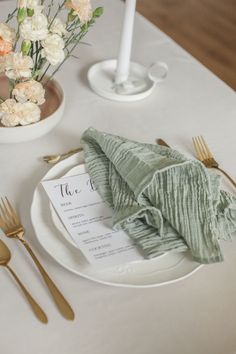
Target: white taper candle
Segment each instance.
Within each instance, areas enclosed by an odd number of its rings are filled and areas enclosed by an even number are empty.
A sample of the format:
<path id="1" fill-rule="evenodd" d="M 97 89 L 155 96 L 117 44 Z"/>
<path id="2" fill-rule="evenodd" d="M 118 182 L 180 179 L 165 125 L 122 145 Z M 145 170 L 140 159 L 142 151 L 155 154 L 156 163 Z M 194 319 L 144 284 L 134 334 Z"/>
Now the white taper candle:
<path id="1" fill-rule="evenodd" d="M 116 85 L 126 81 L 128 77 L 129 73 L 129 69 L 131 53 L 132 43 L 133 29 L 135 13 L 136 4 L 136 0 L 126 0 L 124 17 L 122 31 L 121 35 L 119 52 L 116 71 L 115 80 Z"/>

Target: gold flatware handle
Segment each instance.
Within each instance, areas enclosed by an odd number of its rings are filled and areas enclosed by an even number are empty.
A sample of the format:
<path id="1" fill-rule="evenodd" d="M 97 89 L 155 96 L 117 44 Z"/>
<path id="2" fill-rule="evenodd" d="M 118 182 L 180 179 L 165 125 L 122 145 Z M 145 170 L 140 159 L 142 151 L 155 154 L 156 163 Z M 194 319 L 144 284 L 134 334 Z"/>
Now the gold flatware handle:
<path id="1" fill-rule="evenodd" d="M 159 145 L 164 146 L 170 148 L 170 147 L 163 139 L 159 138 L 160 139 L 156 139 L 156 143 Z"/>
<path id="2" fill-rule="evenodd" d="M 225 171 L 219 167 L 215 166 L 217 167 L 212 167 L 218 170 L 225 175 L 235 188 L 236 188 L 236 183 L 230 175 Z"/>
<path id="3" fill-rule="evenodd" d="M 9 271 L 12 275 L 22 290 L 32 309 L 36 316 L 40 321 L 44 323 L 48 323 L 48 320 L 46 315 L 39 305 L 37 303 L 33 298 L 25 287 L 20 280 L 14 271 L 11 269 L 9 265 L 5 265 L 5 266 Z"/>
<path id="4" fill-rule="evenodd" d="M 76 153 L 83 151 L 83 149 L 82 147 L 78 147 L 78 148 L 70 150 L 68 152 L 60 154 L 50 155 L 44 156 L 43 159 L 46 162 L 50 164 L 55 164 L 62 160 L 67 158 Z"/>
<path id="5" fill-rule="evenodd" d="M 69 150 L 68 152 L 61 154 L 61 157 L 64 158 L 68 156 L 69 155 L 76 154 L 74 153 L 80 152 L 84 149 L 81 147 L 77 147 L 79 148 Z"/>
<path id="6" fill-rule="evenodd" d="M 31 256 L 38 269 L 42 276 L 53 298 L 59 310 L 64 317 L 69 320 L 73 320 L 75 316 L 73 311 L 71 307 L 54 283 L 45 270 L 29 245 L 24 239 L 20 239 L 20 240 L 23 244 Z"/>

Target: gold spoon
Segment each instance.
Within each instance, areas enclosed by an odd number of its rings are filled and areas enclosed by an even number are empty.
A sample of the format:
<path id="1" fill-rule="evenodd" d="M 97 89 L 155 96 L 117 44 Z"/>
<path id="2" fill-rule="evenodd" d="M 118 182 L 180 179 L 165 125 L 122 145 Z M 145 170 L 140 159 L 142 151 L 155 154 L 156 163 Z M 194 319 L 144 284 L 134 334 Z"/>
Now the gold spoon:
<path id="1" fill-rule="evenodd" d="M 44 161 L 50 164 L 55 164 L 60 161 L 67 158 L 76 153 L 79 152 L 83 151 L 83 149 L 84 148 L 81 147 L 77 148 L 70 150 L 65 153 L 60 154 L 48 155 L 44 156 L 43 159 Z M 164 146 L 169 147 L 167 143 L 164 140 L 160 139 L 156 139 L 157 144 Z"/>
<path id="2" fill-rule="evenodd" d="M 60 161 L 78 152 L 80 152 L 84 149 L 81 147 L 74 149 L 68 151 L 68 152 L 60 154 L 50 155 L 44 156 L 43 159 L 46 162 L 50 164 L 55 164 Z"/>
<path id="3" fill-rule="evenodd" d="M 9 249 L 5 243 L 1 240 L 0 241 L 0 266 L 3 266 L 7 268 L 10 272 L 18 284 L 21 288 L 33 311 L 37 317 L 41 322 L 46 323 L 48 322 L 47 316 L 41 308 L 29 293 L 28 291 L 21 282 L 18 277 L 8 264 L 11 258 L 11 254 Z"/>

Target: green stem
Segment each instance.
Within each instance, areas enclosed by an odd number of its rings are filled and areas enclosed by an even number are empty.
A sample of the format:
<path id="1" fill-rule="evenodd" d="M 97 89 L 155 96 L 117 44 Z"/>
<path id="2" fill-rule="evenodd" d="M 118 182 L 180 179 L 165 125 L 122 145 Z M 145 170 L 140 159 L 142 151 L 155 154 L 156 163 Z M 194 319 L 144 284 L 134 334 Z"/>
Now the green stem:
<path id="1" fill-rule="evenodd" d="M 32 42 L 28 56 L 29 55 L 33 60 L 34 52 L 34 42 Z"/>
<path id="2" fill-rule="evenodd" d="M 7 20 L 4 22 L 7 23 L 13 18 L 15 13 L 17 12 L 17 8 L 15 9 L 14 9 L 12 13 L 8 15 Z"/>
<path id="3" fill-rule="evenodd" d="M 10 94 L 10 99 L 12 99 L 13 98 L 13 94 L 12 93 L 13 89 L 11 89 Z"/>
<path id="4" fill-rule="evenodd" d="M 71 42 L 78 36 L 78 34 L 74 35 L 74 31 L 67 39 L 65 42 L 65 46 L 64 49 L 66 49 Z M 43 81 L 42 80 L 45 76 L 49 69 L 51 65 L 52 64 L 48 64 L 48 65 L 45 70 L 43 74 L 39 80 L 39 81 Z M 60 66 L 64 63 L 65 59 L 61 64 Z"/>
<path id="5" fill-rule="evenodd" d="M 51 65 L 52 64 L 48 64 L 48 65 L 43 74 L 39 80 L 39 81 L 43 81 L 42 80 L 46 74 L 49 69 Z"/>
<path id="6" fill-rule="evenodd" d="M 79 18 L 75 20 L 69 25 L 67 25 L 66 29 L 69 33 L 70 32 L 76 28 L 77 26 L 77 29 L 79 24 L 79 26 L 81 25 L 80 20 Z"/>
<path id="7" fill-rule="evenodd" d="M 53 72 L 47 80 L 44 86 L 48 85 L 47 84 L 54 76 L 59 70 L 64 63 L 70 56 L 70 55 L 76 47 L 80 41 L 86 34 L 88 32 L 88 28 L 87 30 L 82 32 L 79 37 L 78 39 L 72 47 L 68 52 L 68 53 L 64 59 L 57 68 L 57 69 L 53 71 Z"/>
<path id="8" fill-rule="evenodd" d="M 5 101 L 5 99 L 4 98 L 0 96 L 0 99 L 1 103 Z"/>
<path id="9" fill-rule="evenodd" d="M 63 7 L 66 1 L 67 0 L 63 0 L 62 4 L 58 6 L 58 8 L 53 17 L 50 23 L 49 24 L 48 28 L 49 30 L 54 20 L 58 15 Z"/>
<path id="10" fill-rule="evenodd" d="M 64 49 L 65 49 L 75 40 L 78 35 L 80 35 L 80 33 L 86 33 L 78 40 L 82 39 L 83 36 L 87 33 L 89 28 L 94 22 L 94 20 L 92 19 L 88 22 L 87 27 L 87 29 L 85 30 L 81 29 L 82 26 L 79 20 L 79 22 L 76 22 L 80 24 L 78 25 L 74 28 L 72 33 L 71 34 L 67 39 L 65 42 L 65 45 Z M 81 32 L 77 33 L 76 32 L 76 31 L 79 27 L 81 30 Z"/>
<path id="11" fill-rule="evenodd" d="M 67 39 L 65 42 L 65 46 L 64 49 L 66 49 L 74 40 L 74 38 L 75 40 L 78 34 L 77 33 L 76 35 L 74 31 Z"/>
<path id="12" fill-rule="evenodd" d="M 54 5 L 54 0 L 51 0 L 51 2 L 48 6 L 48 11 L 47 16 L 49 19 L 50 16 L 51 10 Z"/>
<path id="13" fill-rule="evenodd" d="M 17 43 L 20 37 L 19 32 L 19 24 L 18 24 L 16 36 L 15 42 L 13 47 L 13 51 L 15 51 Z"/>
<path id="14" fill-rule="evenodd" d="M 35 60 L 35 66 L 34 71 L 37 71 L 38 69 L 38 60 L 39 50 L 38 41 L 36 41 L 35 44 L 36 50 L 35 51 L 36 55 Z"/>
<path id="15" fill-rule="evenodd" d="M 67 49 L 67 54 L 63 60 L 55 70 L 54 70 L 45 83 L 44 86 L 48 85 L 47 84 L 54 76 L 65 62 L 71 55 L 71 54 L 84 36 L 86 35 L 89 29 L 95 22 L 95 18 L 99 16 L 94 13 L 94 15 L 90 21 L 85 24 L 81 25 L 81 23 L 78 27 L 77 26 L 67 40 L 66 40 L 64 49 Z M 49 64 L 39 81 L 41 81 L 45 75 L 48 70 L 50 65 Z M 81 30 L 79 33 L 75 34 L 75 30 L 76 29 L 79 28 L 79 26 Z M 74 42 L 75 39 L 75 43 L 69 50 L 67 47 Z M 63 6 L 66 0 L 64 0 L 62 4 L 58 7 L 61 8 Z M 49 28 L 54 19 L 57 13 L 52 20 L 49 26 Z M 57 14 L 60 11 L 58 8 Z M 77 22 L 78 23 L 76 20 L 75 23 Z"/>
<path id="16" fill-rule="evenodd" d="M 39 63 L 38 68 L 40 70 L 42 70 L 44 66 L 47 61 L 44 57 L 43 59 L 40 53 Z"/>

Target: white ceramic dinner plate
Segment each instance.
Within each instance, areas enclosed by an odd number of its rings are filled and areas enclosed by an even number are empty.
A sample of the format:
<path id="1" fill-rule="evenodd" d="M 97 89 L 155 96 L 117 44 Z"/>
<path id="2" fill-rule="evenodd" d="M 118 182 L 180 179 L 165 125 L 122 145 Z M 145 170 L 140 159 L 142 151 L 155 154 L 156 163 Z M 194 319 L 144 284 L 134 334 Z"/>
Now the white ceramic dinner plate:
<path id="1" fill-rule="evenodd" d="M 70 271 L 93 281 L 114 286 L 133 287 L 138 287 L 142 288 L 149 287 L 154 287 L 171 283 L 185 278 L 191 275 L 202 266 L 193 261 L 189 252 L 173 253 L 168 253 L 163 256 L 150 260 L 145 260 L 103 269 L 97 269 L 93 266 L 89 264 L 78 248 L 74 245 L 72 240 L 52 208 L 49 200 L 40 182 L 36 188 L 33 197 L 31 209 L 31 217 L 36 236 L 42 246 L 57 262 Z M 78 174 L 84 171 L 84 165 L 80 166 L 83 161 L 83 154 L 76 154 L 52 167 L 42 180 L 56 179 L 68 174 Z"/>

